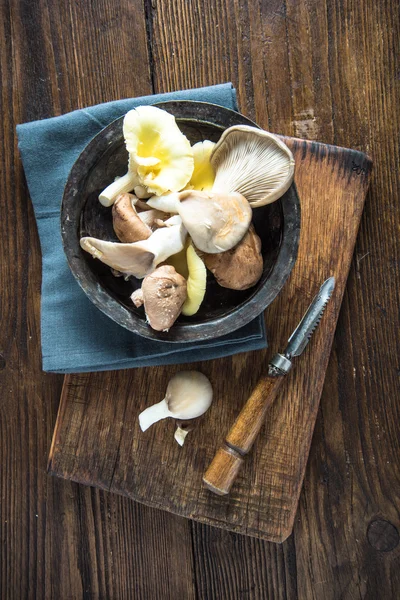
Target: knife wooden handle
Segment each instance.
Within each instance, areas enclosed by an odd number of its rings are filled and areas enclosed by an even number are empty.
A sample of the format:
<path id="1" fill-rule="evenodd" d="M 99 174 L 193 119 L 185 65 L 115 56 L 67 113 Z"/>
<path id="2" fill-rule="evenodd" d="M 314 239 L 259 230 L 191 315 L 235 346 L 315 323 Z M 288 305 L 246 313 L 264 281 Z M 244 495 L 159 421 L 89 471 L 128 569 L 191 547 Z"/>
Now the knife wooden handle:
<path id="1" fill-rule="evenodd" d="M 244 457 L 251 449 L 256 438 L 265 420 L 266 414 L 274 399 L 283 380 L 283 375 L 272 377 L 267 375 L 262 377 L 234 423 L 226 438 L 224 446 L 218 450 L 203 478 L 204 485 L 213 492 L 219 495 L 228 494 L 240 468 Z"/>

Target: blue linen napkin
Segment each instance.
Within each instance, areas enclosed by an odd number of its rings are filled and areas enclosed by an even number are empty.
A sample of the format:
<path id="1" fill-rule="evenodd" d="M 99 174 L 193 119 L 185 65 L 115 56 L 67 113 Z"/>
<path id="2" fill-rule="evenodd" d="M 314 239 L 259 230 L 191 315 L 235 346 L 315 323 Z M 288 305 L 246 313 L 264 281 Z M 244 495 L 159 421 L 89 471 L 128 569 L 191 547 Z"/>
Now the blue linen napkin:
<path id="1" fill-rule="evenodd" d="M 208 87 L 116 101 L 78 110 L 62 116 L 18 125 L 17 131 L 21 156 L 37 222 L 42 253 L 41 336 L 43 371 L 65 373 L 96 371 L 191 362 L 210 359 L 263 348 L 267 346 L 263 314 L 238 331 L 216 339 L 202 342 L 175 344 L 150 340 L 137 335 L 116 324 L 93 305 L 81 289 L 70 272 L 62 247 L 60 228 L 60 209 L 63 191 L 69 173 L 75 161 L 88 142 L 107 125 L 136 106 L 171 100 L 196 100 L 209 102 L 237 110 L 236 92 L 231 83 Z"/>

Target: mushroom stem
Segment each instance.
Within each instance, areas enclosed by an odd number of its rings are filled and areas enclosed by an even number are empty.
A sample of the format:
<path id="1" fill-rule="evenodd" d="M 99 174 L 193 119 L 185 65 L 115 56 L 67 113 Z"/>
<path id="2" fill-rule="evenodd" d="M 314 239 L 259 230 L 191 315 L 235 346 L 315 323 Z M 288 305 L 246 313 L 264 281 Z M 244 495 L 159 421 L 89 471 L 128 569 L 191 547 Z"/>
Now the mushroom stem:
<path id="1" fill-rule="evenodd" d="M 179 426 L 178 426 L 176 430 L 175 431 L 174 438 L 180 446 L 183 446 L 186 437 L 189 432 L 189 430 L 186 430 Z"/>
<path id="2" fill-rule="evenodd" d="M 153 271 L 159 263 L 163 262 L 170 256 L 179 252 L 183 249 L 187 233 L 179 217 L 175 216 L 165 222 L 171 226 L 158 229 L 145 240 L 132 243 L 115 243 L 89 237 L 81 238 L 80 243 L 82 248 L 112 268 L 129 275 L 133 275 L 138 278 L 142 278 Z"/>
<path id="3" fill-rule="evenodd" d="M 132 203 L 135 207 L 138 212 L 138 210 L 143 211 L 148 211 L 152 208 L 148 206 L 146 201 L 139 198 L 136 195 L 130 194 Z"/>
<path id="4" fill-rule="evenodd" d="M 145 409 L 139 416 L 139 421 L 140 427 L 142 431 L 146 431 L 151 425 L 165 418 L 173 416 L 170 413 L 166 399 L 163 399 L 162 401 Z"/>
<path id="5" fill-rule="evenodd" d="M 102 205 L 106 207 L 111 206 L 119 195 L 125 193 L 129 192 L 133 190 L 135 186 L 139 184 L 139 180 L 138 175 L 134 172 L 129 170 L 125 175 L 119 178 L 104 189 L 99 196 L 99 200 Z"/>
<path id="6" fill-rule="evenodd" d="M 140 199 L 145 199 L 149 198 L 152 194 L 148 193 L 146 188 L 142 185 L 136 185 L 134 189 L 135 195 Z"/>
<path id="7" fill-rule="evenodd" d="M 175 214 L 179 212 L 180 197 L 179 193 L 171 193 L 166 195 L 158 196 L 154 196 L 148 199 L 147 204 L 153 208 L 164 212 L 171 213 Z"/>
<path id="8" fill-rule="evenodd" d="M 138 308 L 144 305 L 144 298 L 142 289 L 140 288 L 139 288 L 132 293 L 131 298 L 132 301 L 135 306 L 136 307 Z"/>

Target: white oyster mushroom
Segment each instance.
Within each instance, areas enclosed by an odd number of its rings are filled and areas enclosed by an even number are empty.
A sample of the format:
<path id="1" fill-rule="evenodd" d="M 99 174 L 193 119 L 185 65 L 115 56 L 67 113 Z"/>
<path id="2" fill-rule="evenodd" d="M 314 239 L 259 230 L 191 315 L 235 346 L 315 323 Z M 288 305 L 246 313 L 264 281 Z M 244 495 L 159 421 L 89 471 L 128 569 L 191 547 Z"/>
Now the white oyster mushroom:
<path id="1" fill-rule="evenodd" d="M 197 248 L 204 252 L 211 253 L 217 253 L 229 250 L 238 244 L 247 232 L 252 219 L 252 210 L 246 198 L 239 193 L 219 193 L 194 190 L 185 190 L 178 193 L 150 198 L 147 204 L 155 209 L 172 213 L 177 212 L 182 219 L 184 225 Z"/>
<path id="2" fill-rule="evenodd" d="M 180 197 L 179 193 L 173 193 L 159 196 L 153 196 L 149 198 L 147 202 L 148 206 L 154 209 L 172 214 L 179 214 L 179 209 Z"/>
<path id="3" fill-rule="evenodd" d="M 293 181 L 294 173 L 294 158 L 288 147 L 276 136 L 263 130 L 249 126 L 242 125 L 229 128 L 222 135 L 212 152 L 210 161 L 216 173 L 212 191 L 218 193 L 238 192 L 246 198 L 252 207 L 259 207 L 277 200 L 287 191 Z"/>
<path id="4" fill-rule="evenodd" d="M 204 192 L 194 191 L 180 192 L 179 214 L 195 246 L 200 250 L 212 254 L 228 251 L 239 243 L 246 233 L 250 225 L 252 217 L 252 210 L 245 197 L 238 193 L 224 193 Z"/>
<path id="5" fill-rule="evenodd" d="M 83 249 L 112 268 L 122 273 L 142 278 L 154 271 L 158 264 L 165 261 L 168 257 L 181 251 L 184 246 L 187 233 L 179 216 L 175 216 L 165 222 L 167 226 L 156 230 L 148 239 L 133 243 L 119 243 L 106 241 L 90 237 L 81 237 L 80 244 Z"/>

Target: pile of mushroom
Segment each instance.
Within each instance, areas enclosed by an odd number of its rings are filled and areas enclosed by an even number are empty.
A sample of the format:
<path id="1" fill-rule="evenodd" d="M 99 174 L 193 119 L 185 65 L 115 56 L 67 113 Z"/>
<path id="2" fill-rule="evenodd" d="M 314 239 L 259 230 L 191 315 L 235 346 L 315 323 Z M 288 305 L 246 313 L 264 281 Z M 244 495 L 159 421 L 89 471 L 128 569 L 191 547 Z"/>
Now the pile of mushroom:
<path id="1" fill-rule="evenodd" d="M 294 160 L 289 148 L 275 136 L 265 131 L 250 126 L 237 126 L 226 129 L 217 144 L 207 140 L 191 146 L 171 114 L 153 106 L 141 106 L 128 112 L 124 118 L 123 131 L 129 157 L 127 173 L 113 182 L 100 194 L 99 199 L 104 206 L 112 207 L 113 227 L 119 243 L 84 236 L 80 247 L 112 268 L 114 274 L 143 279 L 142 287 L 131 295 L 135 307 L 143 306 L 149 326 L 159 331 L 168 331 L 181 313 L 188 317 L 197 313 L 206 294 L 207 268 L 222 287 L 238 290 L 245 290 L 255 285 L 261 277 L 263 269 L 261 242 L 252 224 L 252 210 L 276 200 L 284 194 L 293 182 Z"/>

